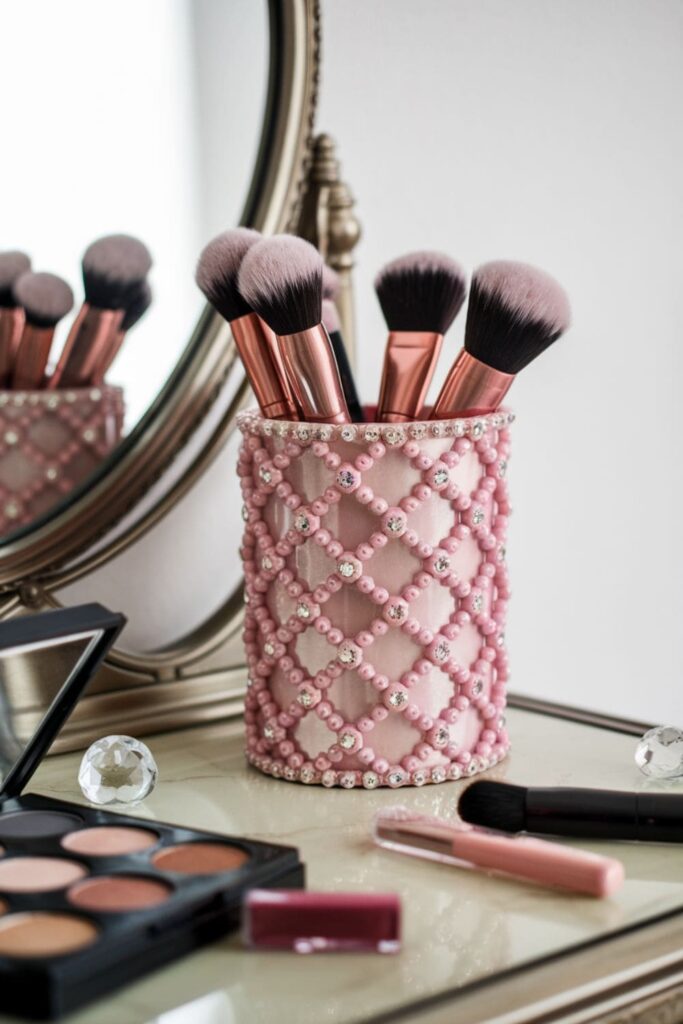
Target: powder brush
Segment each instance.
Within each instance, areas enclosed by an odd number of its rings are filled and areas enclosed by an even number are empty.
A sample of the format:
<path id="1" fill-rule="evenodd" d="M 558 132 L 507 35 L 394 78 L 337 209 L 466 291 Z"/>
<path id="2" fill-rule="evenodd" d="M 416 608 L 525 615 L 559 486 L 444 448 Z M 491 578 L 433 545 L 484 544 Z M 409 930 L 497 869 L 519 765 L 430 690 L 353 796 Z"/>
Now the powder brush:
<path id="1" fill-rule="evenodd" d="M 8 251 L 0 253 L 0 387 L 5 387 L 9 384 L 16 354 L 24 323 L 24 311 L 16 302 L 13 291 L 13 286 L 19 276 L 31 269 L 31 261 L 27 255 L 19 251 Z"/>
<path id="2" fill-rule="evenodd" d="M 569 326 L 571 316 L 568 298 L 561 286 L 547 273 L 527 264 L 508 261 L 495 261 L 482 265 L 472 276 L 464 346 L 450 371 L 433 407 L 431 419 L 487 413 L 498 408 L 517 374 L 558 339 Z"/>
<path id="3" fill-rule="evenodd" d="M 276 334 L 286 372 L 302 417 L 311 422 L 348 423 L 351 419 L 334 352 L 329 336 L 322 322 L 322 290 L 323 260 L 314 246 L 300 238 L 290 235 L 281 235 L 263 240 L 251 248 L 245 257 L 239 275 L 239 287 L 242 295 Z"/>
<path id="4" fill-rule="evenodd" d="M 152 295 L 151 286 L 145 278 L 139 284 L 135 291 L 130 295 L 119 327 L 113 331 L 103 352 L 96 368 L 93 372 L 90 383 L 94 385 L 102 384 L 110 367 L 124 343 L 127 334 L 143 317 L 152 303 Z"/>
<path id="5" fill-rule="evenodd" d="M 353 422 L 364 422 L 364 417 L 360 401 L 357 392 L 353 373 L 343 339 L 338 311 L 332 299 L 323 297 L 322 304 L 322 322 L 329 336 L 336 360 L 349 412 Z"/>
<path id="6" fill-rule="evenodd" d="M 231 326 L 231 331 L 248 379 L 263 416 L 272 419 L 298 419 L 297 408 L 286 375 L 275 333 L 259 317 L 240 291 L 238 280 L 239 271 L 245 256 L 262 238 L 258 231 L 246 228 L 238 228 L 221 233 L 205 246 L 199 258 L 195 276 L 196 283 L 208 301 Z"/>
<path id="7" fill-rule="evenodd" d="M 375 279 L 375 289 L 389 332 L 385 353 L 376 419 L 386 422 L 403 422 L 415 419 L 423 405 L 438 358 L 444 336 L 460 310 L 466 295 L 466 276 L 460 265 L 446 255 L 436 252 L 415 252 L 394 260 L 383 267 Z"/>
<path id="8" fill-rule="evenodd" d="M 23 274 L 15 281 L 13 292 L 16 304 L 24 308 L 25 321 L 16 355 L 11 386 L 17 389 L 33 389 L 42 387 L 46 367 L 57 323 L 73 308 L 74 299 L 72 291 L 68 284 L 59 277 L 49 273 L 34 273 L 30 271 Z"/>
<path id="9" fill-rule="evenodd" d="M 88 386 L 95 376 L 112 337 L 120 329 L 127 306 L 147 276 L 152 264 L 150 253 L 142 242 L 131 236 L 121 234 L 102 237 L 89 245 L 82 259 L 82 270 L 85 300 L 71 328 L 55 371 L 49 383 L 50 388 Z"/>

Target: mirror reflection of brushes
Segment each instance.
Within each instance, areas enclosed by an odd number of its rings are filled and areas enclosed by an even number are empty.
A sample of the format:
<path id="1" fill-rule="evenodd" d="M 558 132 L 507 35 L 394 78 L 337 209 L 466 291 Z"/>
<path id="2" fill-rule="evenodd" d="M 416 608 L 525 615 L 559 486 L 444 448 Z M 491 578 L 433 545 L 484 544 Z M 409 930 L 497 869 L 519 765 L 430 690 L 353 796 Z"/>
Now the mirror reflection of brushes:
<path id="1" fill-rule="evenodd" d="M 13 291 L 16 303 L 24 308 L 25 321 L 16 356 L 12 380 L 12 386 L 16 389 L 35 389 L 43 386 L 46 367 L 54 336 L 56 325 L 73 307 L 74 298 L 70 286 L 58 276 L 48 273 L 34 273 L 30 271 L 20 276 L 15 283 Z"/>
<path id="2" fill-rule="evenodd" d="M 24 311 L 16 302 L 12 288 L 19 276 L 31 269 L 31 262 L 28 256 L 18 251 L 7 251 L 0 253 L 0 387 L 7 387 L 10 383 L 14 362 L 24 323 Z"/>
<path id="3" fill-rule="evenodd" d="M 152 264 L 150 253 L 141 241 L 129 235 L 111 235 L 98 239 L 89 246 L 82 259 L 82 266 L 85 300 L 73 324 L 56 368 L 49 382 L 50 389 L 89 386 L 101 362 L 113 335 L 120 330 L 127 306 L 146 278 Z"/>
<path id="4" fill-rule="evenodd" d="M 149 282 L 144 278 L 129 297 L 120 326 L 112 331 L 107 345 L 89 383 L 96 385 L 102 384 L 108 371 L 123 345 L 129 331 L 133 329 L 148 310 L 152 302 L 152 291 Z"/>

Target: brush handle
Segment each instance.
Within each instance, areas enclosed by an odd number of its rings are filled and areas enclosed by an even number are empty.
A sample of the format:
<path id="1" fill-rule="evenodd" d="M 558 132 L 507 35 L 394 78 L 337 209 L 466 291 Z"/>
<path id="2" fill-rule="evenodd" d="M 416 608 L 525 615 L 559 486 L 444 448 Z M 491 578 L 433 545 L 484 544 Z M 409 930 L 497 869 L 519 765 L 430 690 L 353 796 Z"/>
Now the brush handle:
<path id="1" fill-rule="evenodd" d="M 24 390 L 39 389 L 42 385 L 54 335 L 54 327 L 41 327 L 25 324 L 16 356 L 12 381 L 13 388 Z"/>
<path id="2" fill-rule="evenodd" d="M 87 387 L 92 384 L 98 367 L 114 333 L 119 330 L 124 314 L 124 310 L 101 309 L 84 302 L 73 324 L 68 336 L 55 371 L 50 379 L 48 387 L 53 390 L 59 387 Z"/>
<path id="3" fill-rule="evenodd" d="M 425 400 L 443 342 L 443 335 L 431 332 L 406 332 L 390 332 L 387 340 L 377 412 L 377 420 L 381 422 L 406 422 L 416 419 Z"/>
<path id="4" fill-rule="evenodd" d="M 529 832 L 577 837 L 634 840 L 654 842 L 683 842 L 683 796 L 650 792 L 626 792 L 591 789 L 557 788 L 534 788 L 526 790 L 526 815 L 525 829 Z"/>
<path id="5" fill-rule="evenodd" d="M 324 326 L 320 324 L 312 328 L 292 334 L 278 337 L 279 347 L 289 382 L 304 420 L 319 423 L 342 424 L 351 422 L 336 360 L 330 339 Z"/>
<path id="6" fill-rule="evenodd" d="M 231 322 L 231 329 L 235 343 L 251 386 L 263 416 L 270 419 L 298 420 L 299 416 L 293 394 L 289 385 L 275 334 L 253 311 Z"/>
<path id="7" fill-rule="evenodd" d="M 515 378 L 514 375 L 503 373 L 478 360 L 463 349 L 453 365 L 432 409 L 430 419 L 447 419 L 455 416 L 478 415 L 491 412 L 498 408 Z"/>
<path id="8" fill-rule="evenodd" d="M 17 352 L 24 324 L 24 310 L 20 307 L 5 307 L 0 309 L 0 387 L 7 387 L 11 380 Z"/>
<path id="9" fill-rule="evenodd" d="M 364 422 L 364 416 L 357 392 L 353 372 L 349 362 L 347 351 L 340 330 L 328 332 L 336 360 L 343 389 L 348 409 L 353 422 L 358 423 Z"/>

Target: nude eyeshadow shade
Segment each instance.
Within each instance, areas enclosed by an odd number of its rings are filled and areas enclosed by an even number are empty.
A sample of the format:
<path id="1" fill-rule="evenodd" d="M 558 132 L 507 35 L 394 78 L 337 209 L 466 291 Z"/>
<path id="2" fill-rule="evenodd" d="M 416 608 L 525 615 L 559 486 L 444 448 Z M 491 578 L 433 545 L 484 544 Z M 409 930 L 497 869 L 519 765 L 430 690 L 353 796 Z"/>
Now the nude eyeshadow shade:
<path id="1" fill-rule="evenodd" d="M 235 871 L 250 860 L 249 854 L 240 847 L 222 843 L 192 842 L 174 845 L 161 850 L 153 857 L 153 864 L 160 870 L 184 874 L 201 875 Z"/>
<path id="2" fill-rule="evenodd" d="M 97 939 L 99 932 L 97 926 L 90 921 L 70 914 L 43 912 L 27 912 L 10 915 L 0 920 L 0 956 L 24 958 L 57 956 L 73 952 L 91 944 Z"/>
<path id="3" fill-rule="evenodd" d="M 57 857 L 14 857 L 0 860 L 0 891 L 11 893 L 23 893 L 46 892 L 65 888 L 89 874 L 86 867 L 77 862 Z"/>
<path id="4" fill-rule="evenodd" d="M 60 835 L 73 830 L 82 824 L 82 818 L 70 813 L 47 811 L 23 810 L 4 814 L 0 818 L 0 839 L 19 839 L 46 838 Z"/>
<path id="5" fill-rule="evenodd" d="M 174 891 L 169 885 L 152 878 L 128 875 L 113 875 L 90 878 L 72 887 L 68 893 L 68 901 L 78 908 L 109 913 L 117 913 L 140 910 L 157 905 L 166 901 Z"/>
<path id="6" fill-rule="evenodd" d="M 140 828 L 116 826 L 105 826 L 86 829 L 70 833 L 61 840 L 62 847 L 71 852 L 97 857 L 117 856 L 140 852 L 149 849 L 158 843 L 160 837 L 155 832 Z"/>

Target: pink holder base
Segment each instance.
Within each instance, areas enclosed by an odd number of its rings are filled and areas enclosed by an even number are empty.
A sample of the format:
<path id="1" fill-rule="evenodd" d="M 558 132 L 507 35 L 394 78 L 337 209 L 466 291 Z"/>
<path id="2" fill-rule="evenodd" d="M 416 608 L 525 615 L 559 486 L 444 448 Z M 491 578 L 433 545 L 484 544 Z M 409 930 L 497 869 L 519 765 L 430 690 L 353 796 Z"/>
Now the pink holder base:
<path id="1" fill-rule="evenodd" d="M 332 426 L 267 420 L 250 411 L 238 419 L 243 438 L 238 465 L 244 501 L 245 647 L 249 675 L 245 714 L 247 757 L 252 765 L 275 778 L 342 788 L 419 785 L 474 775 L 501 761 L 510 747 L 504 717 L 508 671 L 503 632 L 509 591 L 504 546 L 509 509 L 506 481 L 511 412 L 452 421 Z"/>

